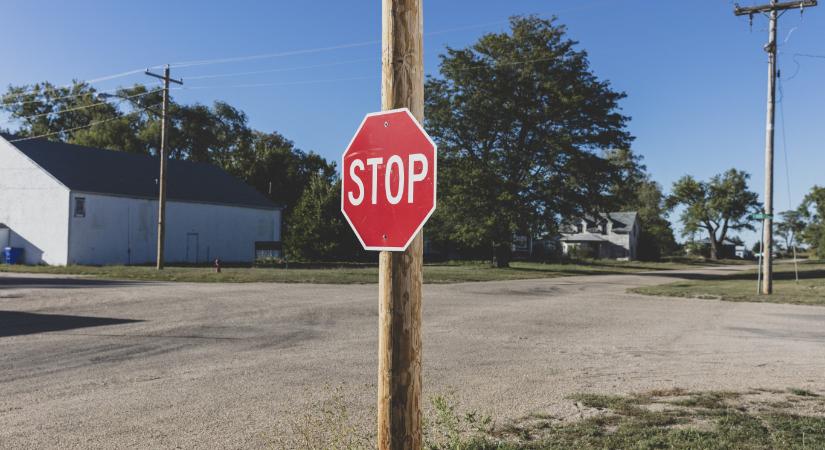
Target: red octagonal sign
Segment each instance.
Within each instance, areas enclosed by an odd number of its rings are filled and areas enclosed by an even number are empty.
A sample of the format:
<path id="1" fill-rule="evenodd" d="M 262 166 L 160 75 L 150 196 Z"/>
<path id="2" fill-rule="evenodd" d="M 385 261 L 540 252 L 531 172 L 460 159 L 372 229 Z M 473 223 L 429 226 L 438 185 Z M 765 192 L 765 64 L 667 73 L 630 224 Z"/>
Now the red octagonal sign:
<path id="1" fill-rule="evenodd" d="M 355 232 L 364 248 L 370 250 L 404 251 L 435 209 L 436 197 L 436 171 L 437 167 L 436 146 L 407 108 L 367 114 L 342 157 L 342 212 Z"/>

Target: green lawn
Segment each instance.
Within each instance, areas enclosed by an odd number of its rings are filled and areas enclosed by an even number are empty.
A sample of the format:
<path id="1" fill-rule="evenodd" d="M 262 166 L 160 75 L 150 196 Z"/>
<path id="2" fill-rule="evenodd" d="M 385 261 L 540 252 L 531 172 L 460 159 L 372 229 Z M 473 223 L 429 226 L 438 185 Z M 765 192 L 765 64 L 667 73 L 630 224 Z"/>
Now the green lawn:
<path id="1" fill-rule="evenodd" d="M 0 265 L 0 272 L 35 273 L 77 275 L 111 279 L 161 281 L 204 282 L 265 282 L 343 284 L 364 284 L 377 282 L 377 266 L 349 264 L 345 265 L 330 265 L 320 268 L 295 267 L 287 269 L 281 268 L 224 268 L 219 275 L 209 267 L 169 267 L 159 272 L 152 267 L 142 266 L 68 266 L 64 267 L 48 266 L 16 266 Z M 425 283 L 445 283 L 548 278 L 575 275 L 628 273 L 638 272 L 682 269 L 711 264 L 703 260 L 684 260 L 665 262 L 625 262 L 602 260 L 586 261 L 564 264 L 548 264 L 528 262 L 513 262 L 510 268 L 492 268 L 488 263 L 472 262 L 433 264 L 425 265 Z"/>
<path id="2" fill-rule="evenodd" d="M 632 292 L 650 295 L 694 298 L 717 299 L 728 301 L 782 303 L 817 305 L 825 305 L 825 263 L 800 263 L 800 282 L 795 281 L 793 264 L 779 264 L 775 268 L 774 294 L 769 296 L 757 294 L 757 274 L 755 270 L 723 276 L 707 276 L 655 286 L 633 288 Z"/>

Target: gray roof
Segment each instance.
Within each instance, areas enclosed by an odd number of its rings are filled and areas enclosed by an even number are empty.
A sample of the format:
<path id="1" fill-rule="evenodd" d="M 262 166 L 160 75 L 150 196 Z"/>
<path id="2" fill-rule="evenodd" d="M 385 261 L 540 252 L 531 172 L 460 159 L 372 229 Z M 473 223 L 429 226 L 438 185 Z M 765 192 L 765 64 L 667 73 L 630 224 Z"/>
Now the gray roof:
<path id="1" fill-rule="evenodd" d="M 702 239 L 695 241 L 695 243 L 703 245 L 710 245 L 711 243 L 710 239 L 707 237 Z M 721 244 L 725 246 L 733 246 L 740 245 L 727 238 L 721 243 Z"/>
<path id="2" fill-rule="evenodd" d="M 638 213 L 634 211 L 622 212 L 598 213 L 595 217 L 591 215 L 584 216 L 584 220 L 588 223 L 587 227 L 590 232 L 596 232 L 599 225 L 609 219 L 612 223 L 612 232 L 620 234 L 630 233 L 634 224 L 638 219 Z M 562 229 L 562 233 L 567 235 L 574 234 L 577 226 L 582 223 L 581 219 L 568 220 L 563 223 Z"/>
<path id="3" fill-rule="evenodd" d="M 159 158 L 140 154 L 99 149 L 39 139 L 32 139 L 10 143 L 72 191 L 154 199 L 158 197 Z M 255 189 L 221 169 L 209 164 L 170 160 L 168 166 L 167 199 L 177 201 L 210 203 L 272 209 L 280 208 Z M 7 142 L 12 136 L 1 134 Z"/>
<path id="4" fill-rule="evenodd" d="M 578 233 L 576 234 L 566 234 L 561 237 L 559 241 L 566 242 L 605 242 L 606 240 L 598 235 L 591 233 Z"/>
<path id="5" fill-rule="evenodd" d="M 619 231 L 619 229 L 626 229 L 629 231 L 633 224 L 637 219 L 638 213 L 634 211 L 632 212 L 616 212 L 604 213 L 600 214 L 601 217 L 610 219 L 614 222 L 613 227 L 614 231 Z"/>

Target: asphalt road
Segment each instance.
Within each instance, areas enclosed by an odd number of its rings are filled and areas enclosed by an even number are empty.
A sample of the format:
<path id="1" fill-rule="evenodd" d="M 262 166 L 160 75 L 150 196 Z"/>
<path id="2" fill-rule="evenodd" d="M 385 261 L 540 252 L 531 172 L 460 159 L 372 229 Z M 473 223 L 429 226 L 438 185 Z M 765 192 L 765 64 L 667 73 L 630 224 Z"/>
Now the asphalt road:
<path id="1" fill-rule="evenodd" d="M 0 274 L 0 448 L 245 448 L 271 445 L 285 425 L 306 412 L 309 405 L 339 389 L 354 414 L 370 418 L 375 398 L 377 309 L 376 286 L 139 283 Z M 567 395 L 578 392 L 627 393 L 674 387 L 697 389 L 803 388 L 825 391 L 825 308 L 817 307 L 646 297 L 625 293 L 628 287 L 665 282 L 678 275 L 659 273 L 426 286 L 424 312 L 424 395 L 452 394 L 464 409 L 479 409 L 502 419 L 539 411 L 559 412 Z"/>

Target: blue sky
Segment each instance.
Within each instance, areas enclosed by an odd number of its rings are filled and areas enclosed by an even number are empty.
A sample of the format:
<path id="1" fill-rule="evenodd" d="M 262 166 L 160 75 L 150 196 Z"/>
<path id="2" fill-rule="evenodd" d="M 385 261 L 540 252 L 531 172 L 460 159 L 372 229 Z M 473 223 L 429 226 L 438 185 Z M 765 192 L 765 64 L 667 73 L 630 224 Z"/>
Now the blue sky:
<path id="1" fill-rule="evenodd" d="M 173 76 L 185 79 L 185 89 L 174 92 L 175 100 L 188 103 L 224 100 L 246 111 L 254 128 L 283 133 L 300 147 L 336 160 L 365 113 L 379 109 L 380 40 L 380 2 L 363 0 L 306 2 L 286 1 L 145 1 L 141 2 L 12 0 L 5 2 L 0 37 L 0 51 L 5 61 L 0 67 L 0 86 L 48 80 L 62 85 L 74 79 L 87 80 L 161 64 L 238 57 L 332 47 L 336 49 L 172 69 Z M 747 18 L 733 17 L 733 2 L 726 0 L 661 1 L 637 0 L 588 0 L 425 1 L 425 63 L 428 74 L 437 72 L 438 57 L 446 46 L 466 47 L 486 32 L 506 30 L 508 17 L 517 14 L 556 15 L 588 54 L 595 73 L 629 95 L 622 103 L 623 111 L 632 118 L 629 130 L 637 137 L 633 150 L 643 155 L 653 177 L 667 188 L 672 182 L 687 173 L 703 179 L 732 167 L 752 173 L 751 189 L 762 193 L 767 62 L 762 47 L 767 38 L 767 20 L 756 16 L 751 31 Z M 780 21 L 780 66 L 782 71 L 783 103 L 777 110 L 776 209 L 788 209 L 788 176 L 794 207 L 813 184 L 825 185 L 825 59 L 798 55 L 825 55 L 825 5 L 804 12 L 788 12 Z M 95 84 L 102 89 L 151 80 L 139 73 Z M 788 164 L 786 171 L 781 118 L 784 109 Z M 263 73 L 205 78 L 243 72 Z"/>

